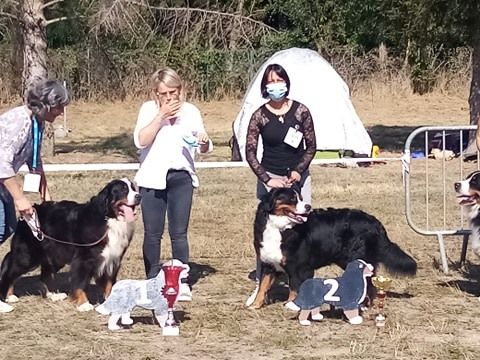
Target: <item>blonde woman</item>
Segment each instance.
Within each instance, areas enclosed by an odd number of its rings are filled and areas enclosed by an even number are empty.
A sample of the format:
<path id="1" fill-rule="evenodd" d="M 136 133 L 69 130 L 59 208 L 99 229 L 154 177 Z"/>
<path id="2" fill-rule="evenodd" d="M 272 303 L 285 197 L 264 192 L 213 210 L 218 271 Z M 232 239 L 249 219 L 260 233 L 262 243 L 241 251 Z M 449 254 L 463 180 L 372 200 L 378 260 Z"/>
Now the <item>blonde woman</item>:
<path id="1" fill-rule="evenodd" d="M 181 78 L 173 69 L 165 67 L 156 71 L 151 78 L 152 100 L 144 103 L 140 109 L 134 133 L 135 146 L 140 149 L 140 168 L 134 178 L 139 187 L 142 198 L 141 204 L 144 228 L 143 256 L 147 278 L 154 278 L 161 269 L 160 258 L 161 240 L 163 235 L 166 215 L 168 218 L 168 229 L 171 240 L 173 258 L 188 264 L 189 256 L 189 248 L 187 235 L 194 188 L 200 186 L 194 165 L 194 152 L 203 153 L 211 151 L 213 146 L 205 130 L 199 109 L 192 104 L 184 101 L 184 91 Z M 191 291 L 187 283 L 181 283 L 179 301 L 191 301 Z"/>

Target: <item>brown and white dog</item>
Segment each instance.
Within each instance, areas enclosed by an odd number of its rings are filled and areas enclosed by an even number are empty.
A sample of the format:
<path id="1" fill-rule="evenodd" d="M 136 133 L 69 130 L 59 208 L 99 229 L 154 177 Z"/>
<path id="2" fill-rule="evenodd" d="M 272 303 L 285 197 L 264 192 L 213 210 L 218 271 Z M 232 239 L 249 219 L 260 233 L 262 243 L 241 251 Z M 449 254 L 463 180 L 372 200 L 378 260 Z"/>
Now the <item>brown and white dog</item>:
<path id="1" fill-rule="evenodd" d="M 474 254 L 480 257 L 480 171 L 476 171 L 468 175 L 466 179 L 461 181 L 455 182 L 454 187 L 457 194 L 457 199 L 460 205 L 463 206 L 466 211 L 471 229 L 471 244 Z"/>
<path id="2" fill-rule="evenodd" d="M 11 248 L 3 260 L 0 270 L 0 299 L 9 302 L 19 301 L 13 291 L 14 282 L 22 275 L 39 267 L 41 268 L 42 294 L 54 300 L 62 299 L 67 297 L 65 293 L 54 294 L 54 274 L 66 265 L 70 265 L 69 281 L 70 287 L 70 296 L 79 311 L 88 311 L 93 309 L 84 291 L 92 278 L 103 288 L 104 297 L 108 297 L 116 280 L 121 261 L 129 245 L 134 233 L 135 208 L 139 205 L 141 197 L 132 183 L 126 178 L 112 181 L 86 203 L 79 203 L 72 201 L 48 201 L 34 206 L 38 220 L 39 228 L 29 226 L 26 221 L 20 221 L 11 242 Z M 33 234 L 40 234 L 39 238 Z"/>

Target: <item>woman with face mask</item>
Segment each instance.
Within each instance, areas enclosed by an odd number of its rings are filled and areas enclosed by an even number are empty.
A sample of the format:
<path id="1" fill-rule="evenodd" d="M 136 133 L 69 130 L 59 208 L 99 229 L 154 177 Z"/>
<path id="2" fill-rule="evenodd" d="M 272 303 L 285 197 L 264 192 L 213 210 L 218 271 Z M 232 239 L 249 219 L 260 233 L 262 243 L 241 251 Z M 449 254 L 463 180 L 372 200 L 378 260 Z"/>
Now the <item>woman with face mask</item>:
<path id="1" fill-rule="evenodd" d="M 247 132 L 246 149 L 246 159 L 253 171 L 257 177 L 257 196 L 259 200 L 272 188 L 290 187 L 294 185 L 300 189 L 304 201 L 311 204 L 311 179 L 309 171 L 309 166 L 316 152 L 316 144 L 314 126 L 311 114 L 306 106 L 288 98 L 290 87 L 290 80 L 284 68 L 277 64 L 271 64 L 266 67 L 261 83 L 261 94 L 268 102 L 255 111 L 250 120 Z M 257 158 L 258 141 L 261 136 L 263 146 L 263 155 L 260 162 Z M 257 287 L 261 268 L 261 262 L 257 259 L 256 275 Z M 254 302 L 256 291 L 247 299 L 247 306 Z"/>

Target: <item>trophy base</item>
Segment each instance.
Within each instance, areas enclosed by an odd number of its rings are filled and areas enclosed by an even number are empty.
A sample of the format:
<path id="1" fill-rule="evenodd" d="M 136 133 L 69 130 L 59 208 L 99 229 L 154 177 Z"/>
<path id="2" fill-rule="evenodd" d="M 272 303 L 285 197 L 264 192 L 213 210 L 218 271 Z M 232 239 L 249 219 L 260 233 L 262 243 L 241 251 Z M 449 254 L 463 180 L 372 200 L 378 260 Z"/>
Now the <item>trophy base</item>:
<path id="1" fill-rule="evenodd" d="M 385 326 L 386 318 L 383 314 L 378 314 L 375 318 L 375 323 L 377 327 L 383 327 Z"/>
<path id="2" fill-rule="evenodd" d="M 179 327 L 177 326 L 166 326 L 162 328 L 162 335 L 165 336 L 179 336 Z"/>

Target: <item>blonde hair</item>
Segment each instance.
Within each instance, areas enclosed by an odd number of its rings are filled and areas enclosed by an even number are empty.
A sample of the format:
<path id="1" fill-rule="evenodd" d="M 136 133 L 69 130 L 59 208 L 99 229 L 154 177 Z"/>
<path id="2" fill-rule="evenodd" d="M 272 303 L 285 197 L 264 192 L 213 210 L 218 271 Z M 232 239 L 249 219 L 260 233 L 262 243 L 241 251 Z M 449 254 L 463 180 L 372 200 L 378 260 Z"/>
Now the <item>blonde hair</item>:
<path id="1" fill-rule="evenodd" d="M 152 75 L 150 80 L 151 84 L 151 88 L 154 98 L 157 92 L 159 84 L 162 83 L 169 87 L 178 89 L 180 93 L 180 97 L 183 101 L 183 83 L 180 77 L 176 71 L 169 67 L 165 66 L 155 71 Z"/>

